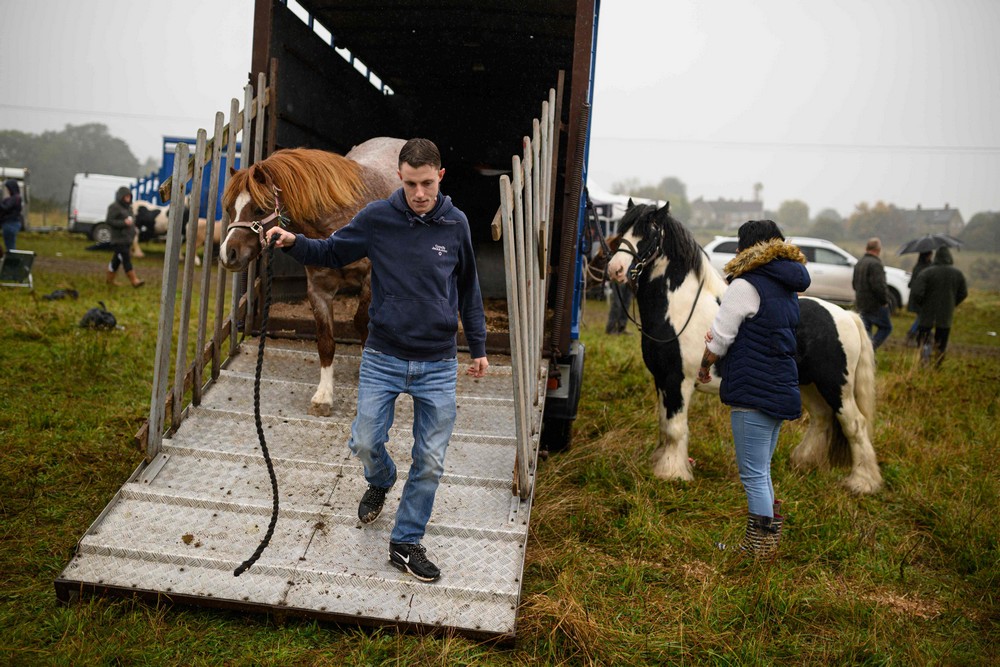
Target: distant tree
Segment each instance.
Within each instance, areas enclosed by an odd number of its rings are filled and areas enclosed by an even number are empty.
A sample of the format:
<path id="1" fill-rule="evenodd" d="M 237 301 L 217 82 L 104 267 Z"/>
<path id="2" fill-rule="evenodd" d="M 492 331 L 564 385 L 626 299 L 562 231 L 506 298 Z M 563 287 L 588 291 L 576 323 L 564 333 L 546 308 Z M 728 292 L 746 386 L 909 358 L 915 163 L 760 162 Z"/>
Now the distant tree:
<path id="1" fill-rule="evenodd" d="M 781 226 L 782 230 L 789 234 L 793 234 L 803 232 L 807 230 L 809 223 L 809 210 L 808 205 L 799 200 L 789 200 L 782 203 L 779 207 L 775 221 Z"/>
<path id="2" fill-rule="evenodd" d="M 147 176 L 154 172 L 158 172 L 161 165 L 159 159 L 152 157 L 148 157 L 144 163 L 139 168 L 137 175 L 141 177 Z"/>
<path id="3" fill-rule="evenodd" d="M 763 183 L 757 182 L 753 184 L 754 197 L 754 201 L 760 201 L 760 194 L 764 188 Z"/>
<path id="4" fill-rule="evenodd" d="M 855 210 L 848 219 L 847 226 L 851 237 L 857 240 L 862 240 L 872 237 L 878 237 L 883 241 L 883 246 L 902 243 L 909 239 L 912 235 L 900 210 L 893 205 L 879 201 L 873 207 L 863 202 L 857 205 Z"/>
<path id="5" fill-rule="evenodd" d="M 846 227 L 842 217 L 837 211 L 831 208 L 821 210 L 813 220 L 809 230 L 810 235 L 832 241 L 838 241 L 843 240 L 846 236 Z"/>
<path id="6" fill-rule="evenodd" d="M 690 219 L 691 209 L 686 193 L 686 185 L 679 179 L 675 177 L 664 177 L 658 185 L 640 184 L 639 178 L 632 178 L 613 183 L 611 189 L 613 193 L 656 200 L 666 201 L 670 202 L 670 213 L 678 220 L 686 222 Z"/>
<path id="7" fill-rule="evenodd" d="M 76 126 L 68 125 L 61 132 L 49 131 L 36 135 L 13 131 L 0 131 L 0 163 L 11 166 L 27 166 L 31 171 L 32 190 L 35 198 L 57 201 L 66 201 L 74 174 L 81 172 L 102 173 L 129 176 L 139 175 L 139 163 L 123 140 L 109 135 L 107 125 L 96 123 Z"/>
<path id="8" fill-rule="evenodd" d="M 843 218 L 839 212 L 832 208 L 827 208 L 820 211 L 816 216 L 813 222 L 814 224 L 822 220 L 828 220 L 843 223 Z"/>
<path id="9" fill-rule="evenodd" d="M 959 235 L 959 239 L 963 242 L 966 248 L 987 252 L 1000 252 L 1000 212 L 982 212 L 974 215 Z"/>

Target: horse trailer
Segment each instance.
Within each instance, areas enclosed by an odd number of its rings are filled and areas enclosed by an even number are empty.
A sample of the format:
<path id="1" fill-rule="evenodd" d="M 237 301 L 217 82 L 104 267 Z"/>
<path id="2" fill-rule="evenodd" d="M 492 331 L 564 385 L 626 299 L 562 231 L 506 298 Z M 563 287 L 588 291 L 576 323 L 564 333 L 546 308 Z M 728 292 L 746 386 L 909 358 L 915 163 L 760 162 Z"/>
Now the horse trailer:
<path id="1" fill-rule="evenodd" d="M 184 603 L 402 629 L 443 630 L 506 642 L 514 638 L 539 452 L 568 446 L 583 380 L 584 350 L 578 336 L 583 280 L 582 241 L 589 131 L 599 0 L 541 0 L 530 4 L 488 0 L 460 0 L 446 4 L 360 0 L 255 0 L 251 80 L 226 115 L 217 113 L 213 133 L 200 129 L 194 146 L 178 143 L 171 176 L 159 189 L 166 201 L 227 183 L 239 139 L 246 167 L 283 148 L 315 147 L 342 155 L 371 137 L 428 137 L 439 146 L 447 173 L 441 187 L 469 217 L 487 315 L 490 373 L 481 380 L 458 377 L 458 417 L 424 543 L 444 572 L 438 582 L 424 585 L 390 567 L 386 550 L 399 484 L 390 493 L 384 515 L 362 527 L 355 512 L 365 485 L 361 467 L 346 446 L 354 411 L 360 347 L 346 308 L 333 325 L 339 339 L 334 365 L 336 403 L 331 416 L 309 415 L 309 395 L 318 371 L 303 268 L 279 252 L 230 277 L 215 262 L 204 262 L 201 281 L 194 278 L 194 235 L 187 235 L 187 259 L 179 266 L 183 207 L 171 206 L 149 420 L 135 437 L 146 457 L 78 543 L 73 557 L 54 584 L 59 601 L 70 601 L 82 595 L 123 594 Z M 388 447 L 402 468 L 407 466 L 411 404 L 401 395 Z M 217 202 L 191 197 L 191 216 L 214 222 Z M 222 214 L 223 239 L 230 220 Z"/>

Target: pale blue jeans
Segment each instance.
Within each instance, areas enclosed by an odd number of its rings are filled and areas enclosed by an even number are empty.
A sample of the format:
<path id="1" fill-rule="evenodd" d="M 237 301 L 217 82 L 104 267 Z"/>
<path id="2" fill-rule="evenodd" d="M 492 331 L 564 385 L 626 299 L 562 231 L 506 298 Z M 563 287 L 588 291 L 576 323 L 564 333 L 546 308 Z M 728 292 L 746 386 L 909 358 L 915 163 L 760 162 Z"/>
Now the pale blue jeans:
<path id="1" fill-rule="evenodd" d="M 414 407 L 412 461 L 402 494 L 390 540 L 397 543 L 416 544 L 421 541 L 433 508 L 436 491 L 444 471 L 445 456 L 456 418 L 457 358 L 434 361 L 407 361 L 366 347 L 362 354 L 356 415 L 349 444 L 350 449 L 362 462 L 366 479 L 371 484 L 384 488 L 392 486 L 397 478 L 397 467 L 385 447 L 394 418 L 394 408 L 397 397 L 403 393 L 412 395 Z"/>
<path id="2" fill-rule="evenodd" d="M 734 438 L 736 457 L 740 478 L 746 492 L 749 513 L 762 516 L 773 517 L 774 492 L 771 477 L 771 460 L 775 451 L 781 426 L 783 420 L 773 417 L 757 410 L 731 409 L 731 425 Z"/>

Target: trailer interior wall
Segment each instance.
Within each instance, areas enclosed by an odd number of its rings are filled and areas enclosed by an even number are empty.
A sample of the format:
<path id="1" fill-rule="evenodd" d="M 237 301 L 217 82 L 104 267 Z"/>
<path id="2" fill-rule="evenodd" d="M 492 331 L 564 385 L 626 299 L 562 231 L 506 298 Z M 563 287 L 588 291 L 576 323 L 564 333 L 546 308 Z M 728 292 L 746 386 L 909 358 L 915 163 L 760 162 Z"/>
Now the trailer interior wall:
<path id="1" fill-rule="evenodd" d="M 427 136 L 440 146 L 446 174 L 442 187 L 469 217 L 479 261 L 482 288 L 486 297 L 503 297 L 502 245 L 490 237 L 490 224 L 499 206 L 497 175 L 510 171 L 510 156 L 522 153 L 521 139 L 540 112 L 540 104 L 557 83 L 560 71 L 567 73 L 565 112 L 556 125 L 569 135 L 575 124 L 568 115 L 573 88 L 582 86 L 584 97 L 589 77 L 589 34 L 582 76 L 573 75 L 580 5 L 592 12 L 593 0 L 541 0 L 530 5 L 502 0 L 388 3 L 370 0 L 300 0 L 299 5 L 333 35 L 333 44 L 360 59 L 393 93 L 385 95 L 279 0 L 256 0 L 253 71 L 270 72 L 272 58 L 277 61 L 277 127 L 268 131 L 276 138 L 273 148 L 308 146 L 342 153 L 371 136 Z M 554 243 L 558 246 L 566 175 L 561 169 L 556 179 Z M 562 136 L 557 164 L 565 166 L 568 136 Z"/>

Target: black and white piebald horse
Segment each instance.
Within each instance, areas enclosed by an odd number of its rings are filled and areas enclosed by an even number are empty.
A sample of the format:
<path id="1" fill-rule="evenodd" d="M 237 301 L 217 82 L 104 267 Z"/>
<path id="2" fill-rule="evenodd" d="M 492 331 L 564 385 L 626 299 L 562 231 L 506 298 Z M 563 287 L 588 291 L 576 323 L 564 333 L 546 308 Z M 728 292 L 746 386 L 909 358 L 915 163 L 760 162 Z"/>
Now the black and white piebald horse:
<path id="1" fill-rule="evenodd" d="M 654 474 L 663 479 L 693 480 L 688 454 L 688 410 L 694 389 L 718 394 L 719 384 L 716 371 L 710 384 L 700 385 L 695 382 L 704 346 L 704 338 L 713 321 L 727 283 L 713 267 L 689 231 L 669 214 L 669 204 L 658 210 L 654 205 L 633 205 L 631 201 L 619 227 L 622 242 L 608 264 L 608 277 L 619 282 L 634 281 L 642 334 L 642 355 L 656 385 L 659 414 L 659 446 L 654 455 Z M 858 315 L 818 299 L 804 297 L 799 299 L 800 321 L 797 333 L 797 358 L 803 405 L 809 416 L 807 432 L 790 456 L 793 466 L 803 469 L 850 465 L 851 471 L 843 484 L 857 495 L 875 493 L 883 485 L 872 442 L 875 403 L 874 350 Z"/>

